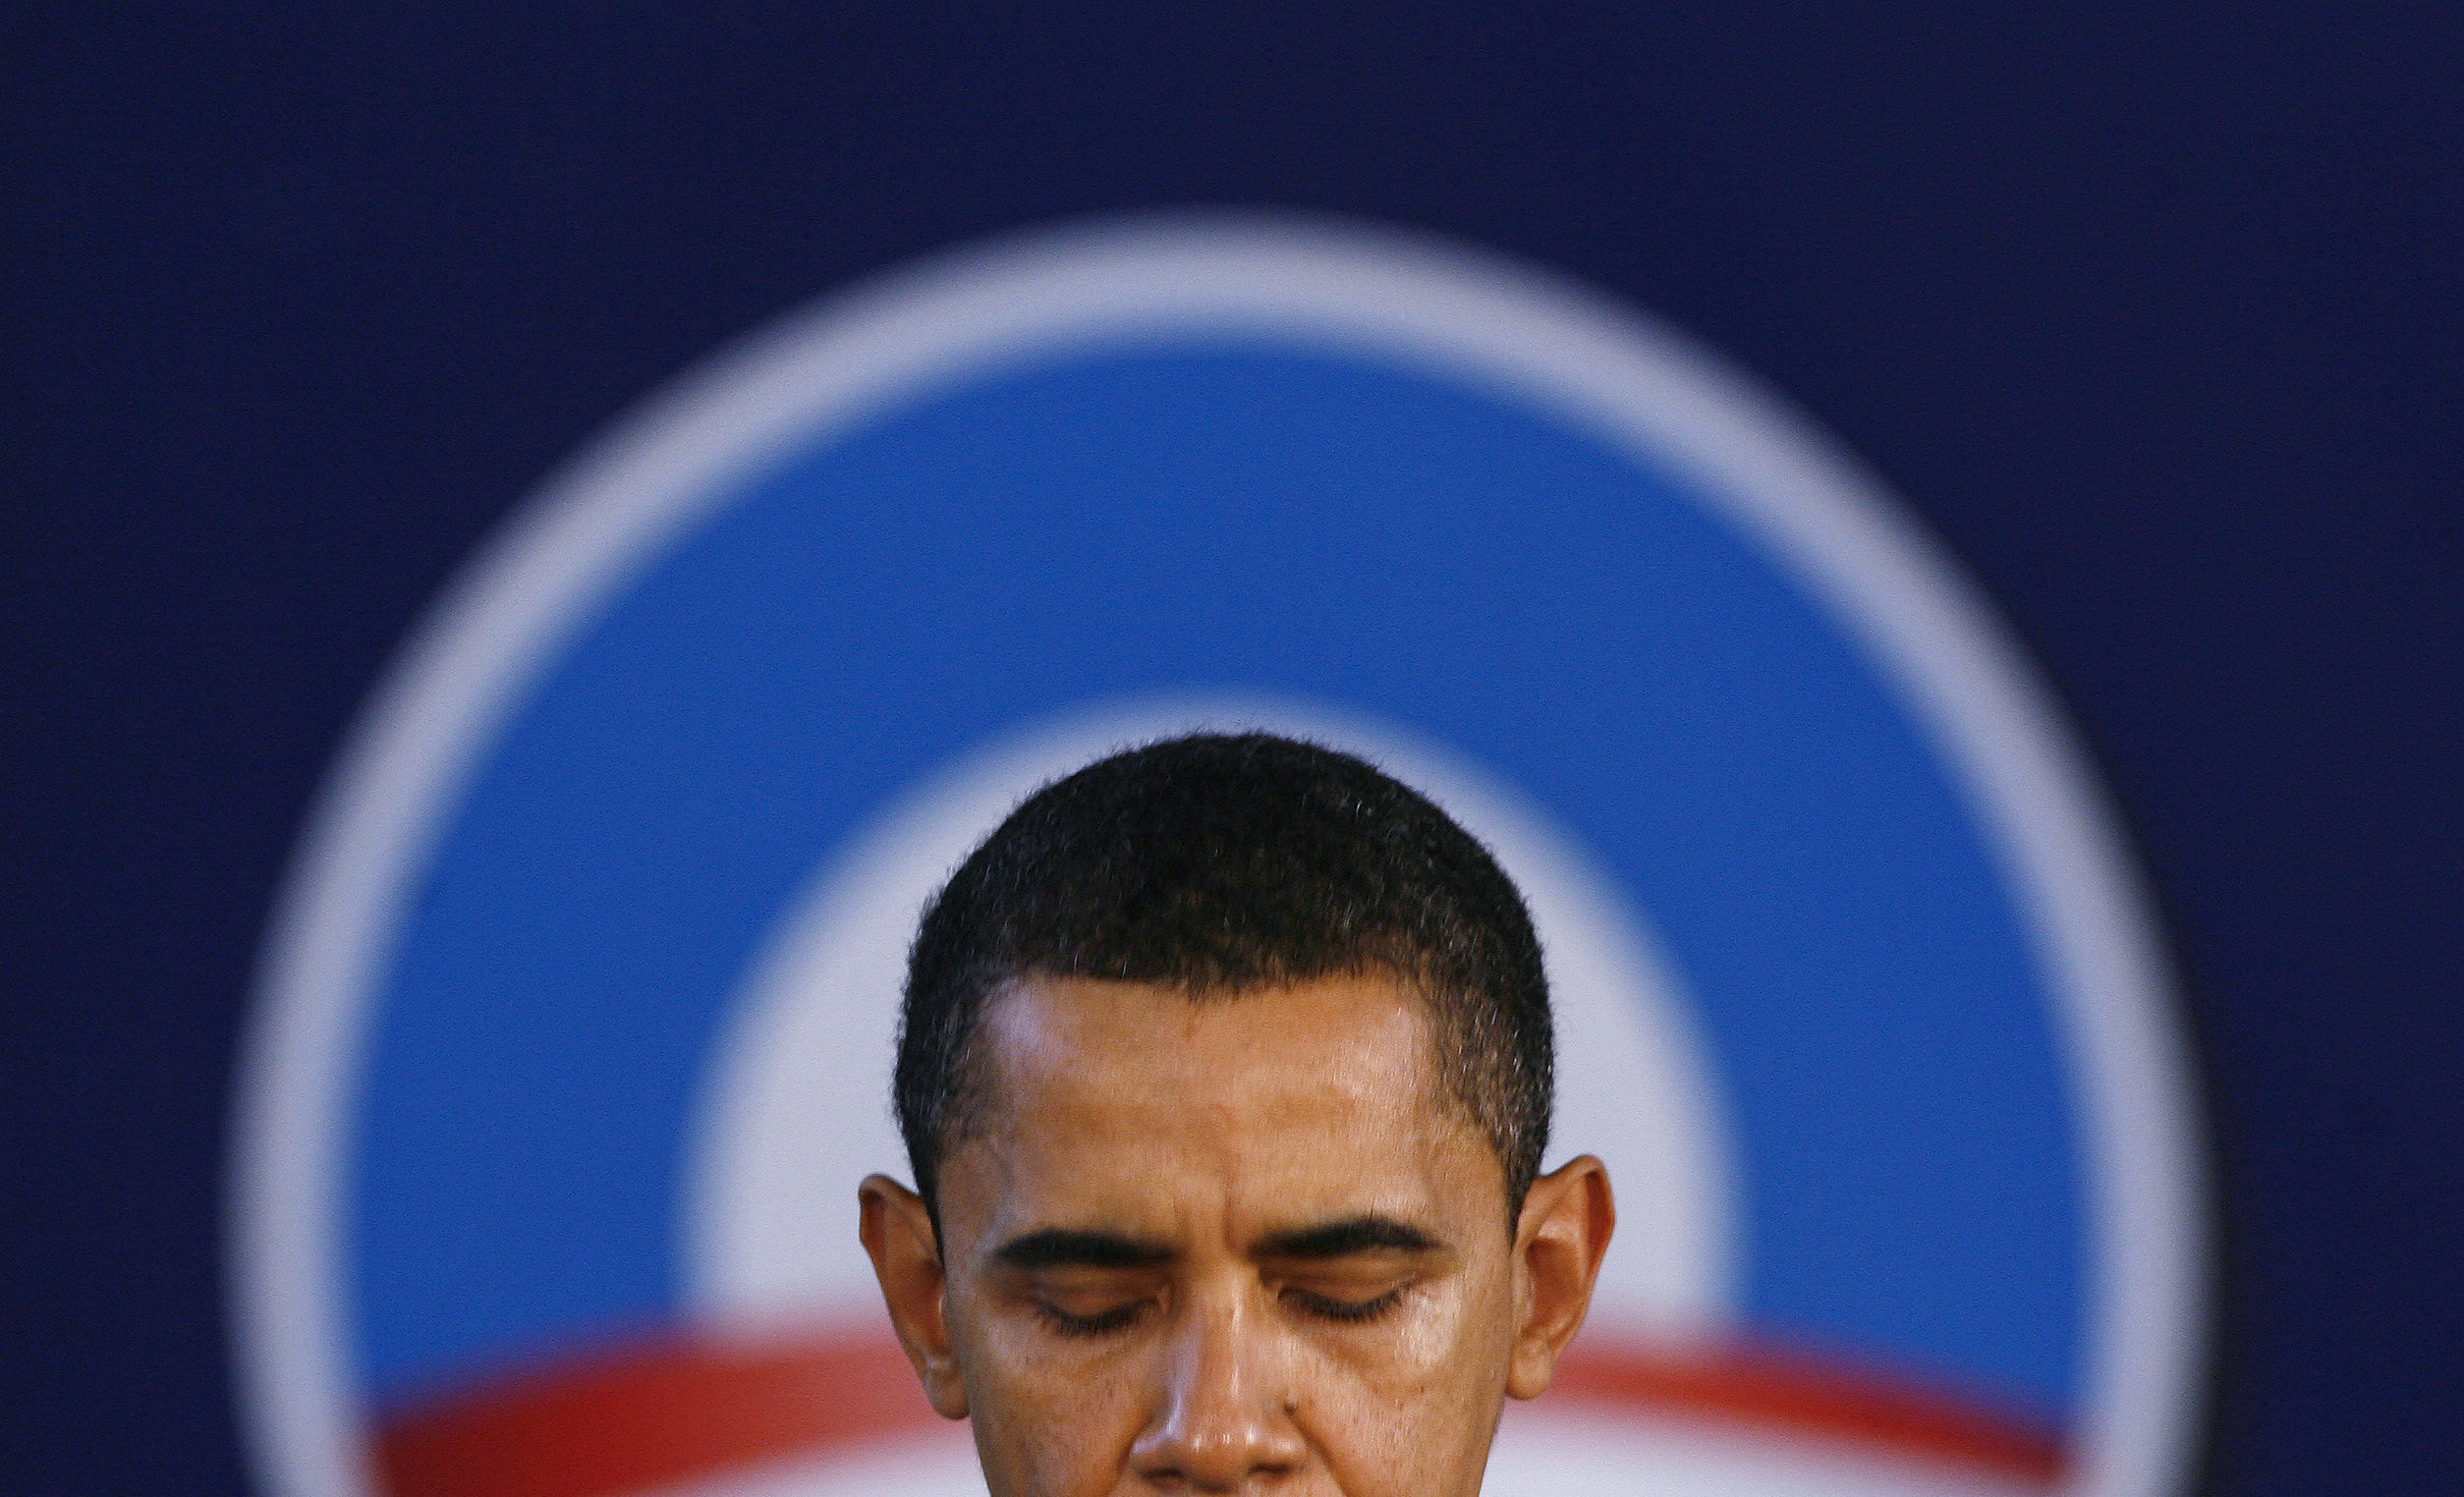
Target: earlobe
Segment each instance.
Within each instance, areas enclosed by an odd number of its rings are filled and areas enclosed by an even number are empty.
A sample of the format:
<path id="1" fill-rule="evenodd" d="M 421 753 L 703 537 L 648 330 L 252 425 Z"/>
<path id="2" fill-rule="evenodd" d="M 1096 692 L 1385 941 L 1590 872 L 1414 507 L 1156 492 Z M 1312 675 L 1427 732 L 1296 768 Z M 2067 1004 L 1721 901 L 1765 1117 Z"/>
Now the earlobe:
<path id="1" fill-rule="evenodd" d="M 945 1417 L 958 1420 L 968 1415 L 967 1398 L 949 1334 L 945 1303 L 946 1277 L 931 1215 L 922 1197 L 884 1175 L 868 1175 L 860 1187 L 860 1237 L 872 1262 L 894 1329 L 933 1408 Z"/>
<path id="2" fill-rule="evenodd" d="M 1558 1360 L 1580 1327 L 1587 1312 L 1601 1260 L 1614 1228 L 1614 1200 L 1605 1167 L 1596 1157 L 1585 1154 L 1535 1181 L 1526 1197 L 1515 1244 L 1520 1318 L 1506 1391 L 1515 1399 L 1534 1399 L 1548 1388 Z"/>

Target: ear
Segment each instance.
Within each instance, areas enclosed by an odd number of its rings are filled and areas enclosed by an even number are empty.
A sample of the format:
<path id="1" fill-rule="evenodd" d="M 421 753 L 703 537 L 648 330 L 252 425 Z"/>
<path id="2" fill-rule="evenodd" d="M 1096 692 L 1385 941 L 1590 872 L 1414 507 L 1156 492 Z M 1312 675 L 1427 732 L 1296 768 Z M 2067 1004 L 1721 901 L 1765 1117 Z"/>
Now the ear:
<path id="1" fill-rule="evenodd" d="M 949 1419 L 962 1419 L 968 1415 L 967 1396 L 949 1337 L 945 1306 L 945 1274 L 930 1214 L 921 1196 L 886 1176 L 872 1173 L 860 1185 L 861 1239 L 873 1264 L 895 1331 L 934 1410 Z"/>
<path id="2" fill-rule="evenodd" d="M 1583 1155 L 1533 1182 L 1521 1211 L 1514 1245 L 1518 1321 L 1507 1391 L 1513 1398 L 1537 1398 L 1550 1385 L 1558 1360 L 1586 1315 L 1602 1257 L 1614 1229 L 1614 1202 L 1605 1167 L 1596 1156 Z"/>

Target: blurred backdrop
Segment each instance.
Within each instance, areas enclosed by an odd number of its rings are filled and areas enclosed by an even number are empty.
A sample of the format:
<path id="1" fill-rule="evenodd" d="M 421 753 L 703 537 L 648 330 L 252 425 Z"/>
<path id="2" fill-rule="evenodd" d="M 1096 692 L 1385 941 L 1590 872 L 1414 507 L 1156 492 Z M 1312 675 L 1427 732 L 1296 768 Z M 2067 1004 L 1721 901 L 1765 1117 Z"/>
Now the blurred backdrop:
<path id="1" fill-rule="evenodd" d="M 1 621 L 9 905 L 1 965 L 6 1484 L 24 1491 L 246 1491 L 226 1248 L 241 1040 L 277 890 L 318 790 L 379 672 L 492 525 L 630 408 L 732 340 L 921 255 L 1081 215 L 1208 205 L 1346 215 L 1494 251 L 1498 276 L 1560 276 L 1658 316 L 1814 418 L 1987 594 L 2096 764 L 2154 892 L 2212 1166 L 2211 1292 L 2191 1486 L 2214 1494 L 2449 1491 L 2464 1477 L 2457 1275 L 2464 1111 L 2457 1095 L 2458 456 L 2458 25 L 2441 14 L 2072 15 L 1756 6 L 1713 14 L 1390 10 L 814 12 L 808 9 L 20 9 L 7 24 L 12 326 Z M 832 826 L 895 828 L 1099 733 L 1078 709 L 1323 724 L 1491 796 L 1491 835 L 1597 858 L 1721 1045 L 1712 963 L 1581 791 L 1582 754 L 1330 664 L 1054 674 L 1024 644 L 968 669 L 1049 686 L 899 739 Z M 1923 1327 L 1755 1279 L 1734 1294 L 1748 1322 L 1907 1355 L 2058 1427 L 2080 1372 L 2018 1330 Z M 1408 433 L 1465 427 L 1339 371 L 1267 377 L 1184 363 L 1062 400 L 1238 412 L 1209 440 L 1286 400 Z M 460 1284 L 429 1285 L 441 1311 L 404 1296 L 375 1379 L 440 1364 Z M 1518 578 L 1546 570 L 1457 514 L 1412 562 L 1472 554 Z M 1219 599 L 1195 611 L 1218 648 L 1292 649 Z M 991 483 L 919 543 L 1035 512 Z M 1257 697 L 1118 707 L 1125 690 L 1278 688 Z M 1447 513 L 1397 484 L 1363 528 Z M 952 675 L 914 701 L 982 700 L 982 679 Z M 1637 1310 L 1694 1302 L 1678 1269 Z M 2045 1295 L 2098 1270 L 2048 1258 Z M 837 830 L 779 863 L 838 854 Z M 878 473 L 931 470 L 876 452 Z"/>

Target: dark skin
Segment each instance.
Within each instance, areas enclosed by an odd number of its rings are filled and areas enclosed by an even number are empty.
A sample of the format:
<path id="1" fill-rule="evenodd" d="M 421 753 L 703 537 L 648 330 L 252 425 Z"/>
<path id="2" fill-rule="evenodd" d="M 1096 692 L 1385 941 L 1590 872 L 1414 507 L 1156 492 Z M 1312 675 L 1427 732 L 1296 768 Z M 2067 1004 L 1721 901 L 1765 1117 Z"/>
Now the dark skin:
<path id="1" fill-rule="evenodd" d="M 1538 1397 L 1582 1321 L 1615 1214 L 1604 1167 L 1586 1155 L 1536 1181 L 1508 1233 L 1504 1171 L 1484 1137 L 1439 1095 L 1426 1010 L 1396 979 L 1371 972 L 1196 1004 L 1169 987 L 1074 979 L 1028 979 L 996 997 L 984 1018 L 992 1098 L 980 1126 L 940 1161 L 941 1251 L 923 1200 L 887 1176 L 869 1176 L 861 1187 L 862 1229 L 898 1334 L 935 1409 L 972 1419 L 991 1497 L 1112 1497 L 1157 1493 L 1275 1493 L 1290 1497 L 1474 1497 L 1504 1399 Z"/>

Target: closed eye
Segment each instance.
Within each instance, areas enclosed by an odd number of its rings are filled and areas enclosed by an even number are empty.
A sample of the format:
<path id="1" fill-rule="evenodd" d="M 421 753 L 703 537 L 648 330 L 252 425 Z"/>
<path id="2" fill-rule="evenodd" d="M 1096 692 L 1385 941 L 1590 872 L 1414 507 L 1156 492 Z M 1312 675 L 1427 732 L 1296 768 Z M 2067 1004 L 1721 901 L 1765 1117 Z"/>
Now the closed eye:
<path id="1" fill-rule="evenodd" d="M 1287 1288 L 1285 1294 L 1291 1302 L 1313 1316 L 1343 1323 L 1363 1323 L 1378 1319 L 1400 1303 L 1410 1285 L 1405 1283 L 1368 1301 L 1347 1301 L 1297 1288 Z"/>
<path id="2" fill-rule="evenodd" d="M 1038 1300 L 1035 1303 L 1036 1311 L 1049 1327 L 1064 1336 L 1078 1338 L 1099 1337 L 1125 1329 L 1138 1320 L 1149 1302 L 1132 1301 L 1092 1314 L 1075 1314 L 1047 1302 Z"/>

